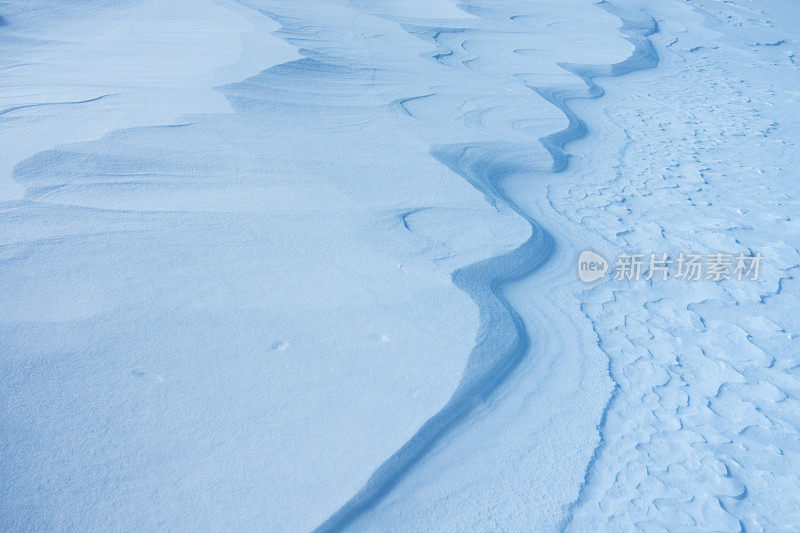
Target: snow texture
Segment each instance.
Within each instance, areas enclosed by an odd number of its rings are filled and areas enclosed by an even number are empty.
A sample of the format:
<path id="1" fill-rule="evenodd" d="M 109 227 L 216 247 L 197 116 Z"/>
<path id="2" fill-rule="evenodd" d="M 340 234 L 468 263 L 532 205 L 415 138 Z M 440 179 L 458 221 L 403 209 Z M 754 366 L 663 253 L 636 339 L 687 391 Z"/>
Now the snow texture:
<path id="1" fill-rule="evenodd" d="M 799 10 L 788 1 L 546 0 L 528 3 L 505 0 L 324 0 L 124 0 L 0 2 L 0 482 L 0 526 L 3 530 L 234 529 L 278 531 L 789 530 L 800 527 L 800 330 L 796 273 L 800 263 L 796 170 L 800 164 Z M 760 281 L 602 281 L 585 286 L 575 276 L 576 257 L 586 248 L 611 258 L 622 252 L 761 253 L 765 258 Z"/>

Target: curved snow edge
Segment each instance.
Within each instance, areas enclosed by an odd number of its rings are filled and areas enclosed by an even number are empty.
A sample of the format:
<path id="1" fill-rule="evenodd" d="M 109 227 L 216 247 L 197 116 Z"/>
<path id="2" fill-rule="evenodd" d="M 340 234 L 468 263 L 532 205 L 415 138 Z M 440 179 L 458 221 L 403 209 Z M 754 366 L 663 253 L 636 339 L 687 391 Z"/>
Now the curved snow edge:
<path id="1" fill-rule="evenodd" d="M 506 177 L 528 169 L 513 157 L 522 147 L 503 143 L 479 143 L 433 147 L 431 153 L 438 160 L 466 179 L 492 203 L 499 200 L 530 224 L 532 233 L 528 240 L 513 251 L 460 268 L 452 274 L 453 283 L 470 296 L 478 306 L 481 324 L 476 344 L 471 353 L 460 384 L 446 405 L 432 417 L 398 450 L 375 471 L 361 490 L 316 529 L 318 533 L 343 530 L 384 498 L 398 483 L 457 423 L 471 412 L 502 384 L 524 357 L 530 344 L 528 334 L 521 318 L 501 293 L 506 283 L 531 275 L 549 259 L 555 248 L 554 238 L 531 217 L 524 212 L 502 191 L 501 184 Z M 554 88 L 529 87 L 561 110 L 569 120 L 568 127 L 538 140 L 550 152 L 553 162 L 550 172 L 557 173 L 567 170 L 569 156 L 564 149 L 567 143 L 584 137 L 587 133 L 587 126 L 566 104 L 571 99 L 599 98 L 605 93 L 592 79 L 602 76 L 616 76 L 657 66 L 658 57 L 648 36 L 658 32 L 657 23 L 651 18 L 645 23 L 634 22 L 621 15 L 620 10 L 607 2 L 598 4 L 621 19 L 623 24 L 620 30 L 634 47 L 632 54 L 621 62 L 610 65 L 559 64 L 565 69 L 583 79 L 589 89 L 584 93 L 560 87 Z M 599 430 L 603 425 L 613 394 L 604 408 Z M 586 469 L 587 474 L 602 444 L 602 440 Z M 568 509 L 564 523 L 568 523 L 574 503 Z M 586 474 L 580 490 L 579 500 L 586 484 Z"/>

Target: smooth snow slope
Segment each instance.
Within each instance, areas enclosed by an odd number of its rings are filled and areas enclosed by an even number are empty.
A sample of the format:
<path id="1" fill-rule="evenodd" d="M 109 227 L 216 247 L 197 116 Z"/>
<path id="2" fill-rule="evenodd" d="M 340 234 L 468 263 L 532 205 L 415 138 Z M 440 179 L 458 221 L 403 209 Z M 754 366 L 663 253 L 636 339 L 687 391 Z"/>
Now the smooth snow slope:
<path id="1" fill-rule="evenodd" d="M 453 260 L 468 262 L 527 237 L 526 229 L 509 217 L 498 216 L 470 186 L 428 156 L 428 146 L 385 125 L 393 113 L 374 86 L 370 70 L 317 63 L 307 59 L 282 64 L 222 90 L 230 105 L 223 113 L 188 116 L 170 124 L 118 130 L 97 141 L 57 146 L 18 163 L 13 178 L 25 187 L 25 198 L 3 205 L 2 370 L 4 381 L 2 520 L 9 528 L 57 528 L 252 527 L 309 529 L 329 515 L 375 466 L 445 402 L 456 386 L 477 325 L 469 299 L 450 283 L 449 271 L 422 254 L 465 254 Z M 468 216 L 475 224 L 469 239 L 443 250 L 407 237 L 402 215 L 427 204 Z M 19 108 L 16 124 L 35 123 L 37 108 Z M 81 121 L 69 123 L 80 139 Z M 170 18 L 163 10 L 153 15 L 158 20 Z M 158 81 L 154 74 L 135 83 Z"/>
<path id="2" fill-rule="evenodd" d="M 92 2 L 55 2 L 36 0 L 23 2 L 9 2 L 3 13 L 5 20 L 0 41 L 0 114 L 3 118 L 0 142 L 6 148 L 0 154 L 0 200 L 18 199 L 25 190 L 11 178 L 13 167 L 22 160 L 40 151 L 63 143 L 94 139 L 119 128 L 143 125 L 169 124 L 184 113 L 230 111 L 229 104 L 214 86 L 254 74 L 270 66 L 297 58 L 296 49 L 269 34 L 275 27 L 274 22 L 245 10 L 226 0 L 220 2 L 180 0 L 167 3 L 151 0 L 127 0 Z"/>

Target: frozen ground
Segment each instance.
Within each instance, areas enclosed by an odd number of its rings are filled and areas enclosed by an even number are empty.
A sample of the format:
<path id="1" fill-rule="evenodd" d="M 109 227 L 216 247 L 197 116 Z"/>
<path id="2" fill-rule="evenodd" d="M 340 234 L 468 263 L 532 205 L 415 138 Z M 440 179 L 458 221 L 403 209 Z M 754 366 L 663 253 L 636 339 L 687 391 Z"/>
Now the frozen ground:
<path id="1" fill-rule="evenodd" d="M 800 528 L 800 393 L 797 199 L 800 10 L 790 2 L 586 0 L 369 1 L 227 0 L 108 0 L 101 2 L 0 2 L 0 374 L 0 525 L 5 529 L 114 529 L 421 530 L 774 529 Z M 602 282 L 586 287 L 575 276 L 576 255 L 587 247 L 602 253 L 759 252 L 766 257 L 760 282 Z"/>

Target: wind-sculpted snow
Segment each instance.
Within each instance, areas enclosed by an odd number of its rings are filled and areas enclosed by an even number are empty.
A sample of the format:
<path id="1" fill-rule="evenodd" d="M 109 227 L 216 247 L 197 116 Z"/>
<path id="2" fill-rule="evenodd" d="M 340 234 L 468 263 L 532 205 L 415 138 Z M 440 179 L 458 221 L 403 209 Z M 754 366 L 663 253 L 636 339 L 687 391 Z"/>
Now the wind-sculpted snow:
<path id="1" fill-rule="evenodd" d="M 0 201 L 18 199 L 25 193 L 11 178 L 15 164 L 39 152 L 61 144 L 97 139 L 109 132 L 126 127 L 169 124 L 185 113 L 230 111 L 228 104 L 214 86 L 242 79 L 272 65 L 298 57 L 295 49 L 268 33 L 276 26 L 274 22 L 226 0 L 177 0 L 168 4 L 155 0 L 119 0 L 54 2 L 34 0 L 5 3 L 2 9 L 6 20 L 0 39 L 0 67 L 3 73 L 0 85 L 0 110 L 4 125 L 0 130 L 0 144 L 14 148 L 0 152 Z"/>
<path id="2" fill-rule="evenodd" d="M 597 133 L 620 150 L 596 153 L 593 163 L 575 171 L 580 180 L 550 189 L 549 200 L 565 221 L 594 231 L 606 241 L 596 248 L 611 256 L 616 250 L 712 253 L 721 250 L 731 254 L 760 252 L 766 258 L 758 283 L 741 281 L 644 283 L 631 286 L 598 285 L 585 293 L 583 309 L 597 329 L 616 388 L 602 425 L 603 441 L 587 472 L 587 479 L 565 528 L 572 531 L 611 527 L 649 530 L 790 530 L 796 527 L 800 428 L 797 401 L 798 314 L 795 281 L 799 259 L 796 226 L 797 199 L 794 193 L 798 126 L 796 110 L 797 73 L 791 50 L 761 49 L 754 43 L 779 42 L 794 27 L 791 19 L 775 16 L 786 6 L 729 2 L 691 2 L 687 6 L 665 2 L 652 5 L 662 30 L 653 38 L 661 56 L 661 66 L 633 84 L 611 83 L 601 111 L 584 110 L 602 129 Z"/>
<path id="3" fill-rule="evenodd" d="M 0 372 L 4 382 L 0 423 L 0 527 L 7 529 L 506 530 L 601 529 L 605 527 L 752 529 L 782 525 L 797 491 L 797 340 L 795 275 L 799 261 L 793 190 L 785 168 L 796 159 L 797 120 L 768 108 L 797 104 L 792 14 L 768 0 L 756 7 L 712 0 L 613 1 L 391 0 L 115 0 L 50 4 L 37 0 L 1 8 L 0 52 L 0 175 Z M 759 251 L 770 258 L 760 284 L 620 285 L 606 279 L 587 289 L 574 277 L 575 257 L 589 246 L 599 252 Z M 747 60 L 751 73 L 724 64 Z"/>
<path id="4" fill-rule="evenodd" d="M 3 524 L 10 527 L 57 528 L 249 527 L 311 529 L 333 514 L 367 483 L 351 508 L 381 497 L 509 378 L 528 353 L 530 325 L 508 302 L 503 287 L 541 266 L 554 250 L 552 238 L 504 192 L 504 181 L 550 168 L 550 158 L 537 139 L 562 127 L 563 113 L 519 80 L 521 71 L 547 84 L 564 78 L 583 83 L 546 56 L 516 55 L 513 50 L 548 46 L 549 36 L 506 14 L 513 4 L 475 5 L 466 11 L 428 2 L 401 15 L 376 3 L 331 2 L 317 5 L 286 1 L 225 4 L 236 16 L 218 17 L 220 42 L 195 55 L 167 54 L 128 80 L 123 74 L 157 49 L 134 47 L 118 71 L 104 68 L 133 42 L 130 31 L 168 32 L 170 51 L 191 47 L 195 36 L 146 20 L 171 20 L 165 9 L 187 9 L 189 4 L 125 3 L 126 27 L 112 2 L 63 23 L 11 17 L 7 27 L 29 39 L 54 30 L 71 48 L 49 43 L 30 49 L 13 40 L 3 42 L 16 62 L 42 49 L 41 68 L 16 71 L 28 85 L 41 80 L 48 93 L 32 101 L 6 87 L 3 119 L 21 139 L 7 160 L 25 195 L 3 204 L 3 365 L 9 408 L 2 421 L 3 471 Z M 615 31 L 619 21 L 581 0 L 565 11 L 561 2 L 551 4 L 552 19 L 576 36 L 593 27 L 603 49 L 573 50 L 571 39 L 557 43 L 555 57 L 579 62 L 626 56 L 631 50 Z M 266 14 L 283 27 L 275 34 L 300 50 L 301 59 L 285 61 L 253 75 L 257 31 L 271 30 Z M 208 75 L 210 63 L 231 61 L 230 34 L 245 47 L 238 64 L 225 66 L 225 76 Z M 173 113 L 166 112 L 170 95 L 183 95 L 188 85 L 204 96 Z M 251 76 L 221 88 L 224 105 L 205 94 L 209 79 L 228 81 L 237 72 Z M 193 25 L 214 24 L 214 7 L 204 3 Z M 596 422 L 588 418 L 575 426 L 575 434 L 593 433 Z M 106 51 L 91 57 L 68 53 L 90 45 Z M 452 64 L 436 60 L 441 46 L 453 50 Z M 72 127 L 40 135 L 56 119 Z M 108 121 L 79 120 L 85 113 L 107 114 Z M 65 74 L 72 68 L 83 75 L 84 87 Z M 123 94 L 126 106 L 104 107 Z M 63 63 L 47 70 L 49 56 Z M 105 29 L 89 31 L 94 20 Z"/>
<path id="5" fill-rule="evenodd" d="M 504 193 L 502 184 L 509 176 L 532 174 L 546 169 L 536 167 L 537 159 L 531 156 L 529 145 L 484 142 L 433 148 L 433 155 L 479 190 L 493 206 L 504 205 L 528 222 L 532 229 L 531 237 L 512 252 L 462 268 L 453 273 L 453 281 L 478 304 L 481 329 L 458 388 L 445 406 L 419 429 L 412 438 L 373 474 L 358 494 L 319 527 L 317 531 L 338 531 L 350 525 L 370 509 L 393 488 L 452 427 L 483 402 L 498 387 L 531 348 L 523 320 L 503 296 L 502 289 L 508 282 L 529 275 L 551 256 L 555 244 L 551 235 L 521 209 Z M 603 94 L 592 78 L 602 75 L 618 75 L 655 66 L 658 58 L 647 36 L 658 30 L 653 20 L 650 25 L 638 26 L 627 21 L 623 26 L 635 48 L 629 59 L 607 66 L 559 65 L 584 80 L 589 92 L 571 87 L 530 88 L 562 111 L 569 121 L 567 128 L 538 140 L 552 155 L 552 173 L 562 172 L 568 163 L 564 145 L 586 135 L 586 126 L 567 105 L 568 100 L 578 98 L 597 98 Z M 462 51 L 473 33 L 465 28 L 451 30 L 442 27 L 428 28 L 406 25 L 408 32 L 433 41 L 446 51 L 438 51 L 431 57 L 446 67 L 457 57 L 453 49 L 443 44 L 442 36 L 463 38 Z M 430 98 L 431 94 L 396 101 L 406 115 L 416 118 L 407 105 L 410 101 Z M 486 11 L 467 7 L 467 11 L 478 16 Z M 466 66 L 475 61 L 475 57 L 461 61 Z M 503 18 L 502 12 L 492 12 L 495 16 Z"/>
<path id="6" fill-rule="evenodd" d="M 464 177 L 495 205 L 500 201 L 530 223 L 533 231 L 531 237 L 516 249 L 506 254 L 463 267 L 453 273 L 453 282 L 477 303 L 481 322 L 476 344 L 471 353 L 458 386 L 445 406 L 426 422 L 403 447 L 393 454 L 370 478 L 364 488 L 320 526 L 316 531 L 340 531 L 384 497 L 452 427 L 479 405 L 499 386 L 530 348 L 525 327 L 520 317 L 502 295 L 502 286 L 509 281 L 528 275 L 549 258 L 554 244 L 551 236 L 502 194 L 500 187 L 501 181 L 511 173 L 526 170 L 515 167 L 514 160 L 515 148 L 499 144 L 476 145 L 435 148 L 433 153 L 437 159 Z"/>
<path id="7" fill-rule="evenodd" d="M 617 76 L 636 71 L 655 67 L 658 62 L 658 57 L 648 37 L 657 31 L 657 23 L 653 20 L 638 24 L 623 17 L 623 25 L 621 30 L 635 47 L 630 57 L 621 62 L 606 66 L 569 64 L 561 62 L 560 66 L 584 80 L 588 88 L 588 94 L 567 89 L 547 87 L 548 88 L 532 87 L 541 96 L 561 109 L 569 120 L 569 124 L 567 128 L 540 139 L 541 143 L 547 148 L 553 159 L 552 172 L 564 172 L 568 163 L 568 154 L 563 150 L 566 144 L 585 136 L 587 132 L 586 124 L 567 105 L 567 100 L 579 98 L 600 98 L 605 92 L 592 80 L 599 76 Z M 620 10 L 605 2 L 601 4 L 612 12 L 621 15 Z"/>

